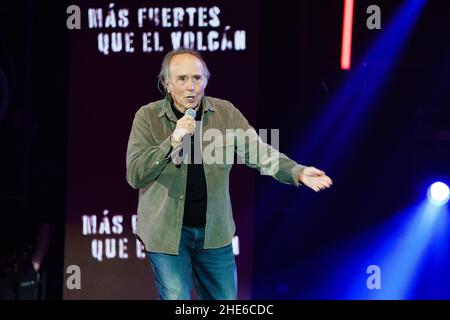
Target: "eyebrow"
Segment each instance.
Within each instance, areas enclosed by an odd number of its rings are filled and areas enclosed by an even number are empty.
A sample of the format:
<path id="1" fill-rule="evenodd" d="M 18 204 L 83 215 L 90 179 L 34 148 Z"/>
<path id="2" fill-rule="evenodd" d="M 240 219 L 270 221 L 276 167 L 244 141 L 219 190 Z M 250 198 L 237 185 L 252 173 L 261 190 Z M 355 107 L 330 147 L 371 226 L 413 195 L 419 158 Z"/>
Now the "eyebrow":
<path id="1" fill-rule="evenodd" d="M 175 76 L 178 78 L 186 77 L 189 77 L 189 75 L 183 74 Z M 203 77 L 203 75 L 201 74 L 193 74 L 192 77 Z"/>

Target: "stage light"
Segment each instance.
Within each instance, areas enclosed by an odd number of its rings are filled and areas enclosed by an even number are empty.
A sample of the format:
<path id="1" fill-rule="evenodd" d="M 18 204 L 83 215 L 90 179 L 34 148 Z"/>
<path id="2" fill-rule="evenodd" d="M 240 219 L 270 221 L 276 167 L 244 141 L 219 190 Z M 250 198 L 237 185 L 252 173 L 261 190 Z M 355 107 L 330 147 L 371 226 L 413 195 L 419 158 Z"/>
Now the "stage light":
<path id="1" fill-rule="evenodd" d="M 351 61 L 352 39 L 353 20 L 354 0 L 345 0 L 344 7 L 343 24 L 342 33 L 341 56 L 341 69 L 347 70 L 350 69 Z"/>
<path id="2" fill-rule="evenodd" d="M 429 187 L 428 192 L 428 197 L 430 201 L 437 205 L 443 205 L 448 202 L 450 194 L 449 188 L 445 183 L 441 182 L 435 182 Z"/>

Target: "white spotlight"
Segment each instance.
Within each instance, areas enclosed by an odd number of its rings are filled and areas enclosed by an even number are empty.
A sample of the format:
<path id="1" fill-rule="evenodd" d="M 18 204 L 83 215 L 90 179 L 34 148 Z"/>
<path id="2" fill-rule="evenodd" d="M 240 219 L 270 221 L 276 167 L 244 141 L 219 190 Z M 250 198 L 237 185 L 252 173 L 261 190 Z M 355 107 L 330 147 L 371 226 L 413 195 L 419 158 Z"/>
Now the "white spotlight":
<path id="1" fill-rule="evenodd" d="M 449 188 L 445 183 L 441 182 L 435 182 L 429 187 L 428 192 L 428 196 L 429 200 L 438 205 L 443 205 L 448 202 L 450 194 L 450 192 Z"/>

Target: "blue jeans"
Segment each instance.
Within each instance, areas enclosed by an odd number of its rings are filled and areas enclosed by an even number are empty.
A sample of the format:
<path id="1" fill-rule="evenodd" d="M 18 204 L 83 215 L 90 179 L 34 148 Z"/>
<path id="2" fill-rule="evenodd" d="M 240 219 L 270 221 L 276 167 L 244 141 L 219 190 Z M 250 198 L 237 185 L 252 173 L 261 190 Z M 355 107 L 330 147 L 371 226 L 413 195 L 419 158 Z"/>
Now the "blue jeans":
<path id="1" fill-rule="evenodd" d="M 202 299 L 213 300 L 233 300 L 237 298 L 237 276 L 235 260 L 231 244 L 222 248 L 212 249 L 203 249 L 204 237 L 204 228 L 196 228 L 183 226 L 180 243 L 179 255 L 173 255 L 162 253 L 149 252 L 148 254 L 155 276 L 156 286 L 160 300 L 186 300 L 190 299 L 190 292 L 192 287 L 191 276 L 192 276 L 198 296 Z"/>

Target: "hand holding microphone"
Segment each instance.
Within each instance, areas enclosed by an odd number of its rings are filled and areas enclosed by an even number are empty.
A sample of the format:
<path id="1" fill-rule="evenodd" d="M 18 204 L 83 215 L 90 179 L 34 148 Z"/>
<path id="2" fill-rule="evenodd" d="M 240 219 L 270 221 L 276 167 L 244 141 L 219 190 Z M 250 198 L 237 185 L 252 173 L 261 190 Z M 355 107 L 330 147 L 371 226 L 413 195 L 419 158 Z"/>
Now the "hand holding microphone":
<path id="1" fill-rule="evenodd" d="M 171 143 L 174 148 L 179 145 L 182 141 L 184 136 L 188 134 L 193 135 L 195 131 L 196 125 L 195 119 L 196 115 L 196 111 L 193 109 L 187 109 L 184 116 L 177 121 L 176 127 L 174 131 L 171 136 Z"/>

